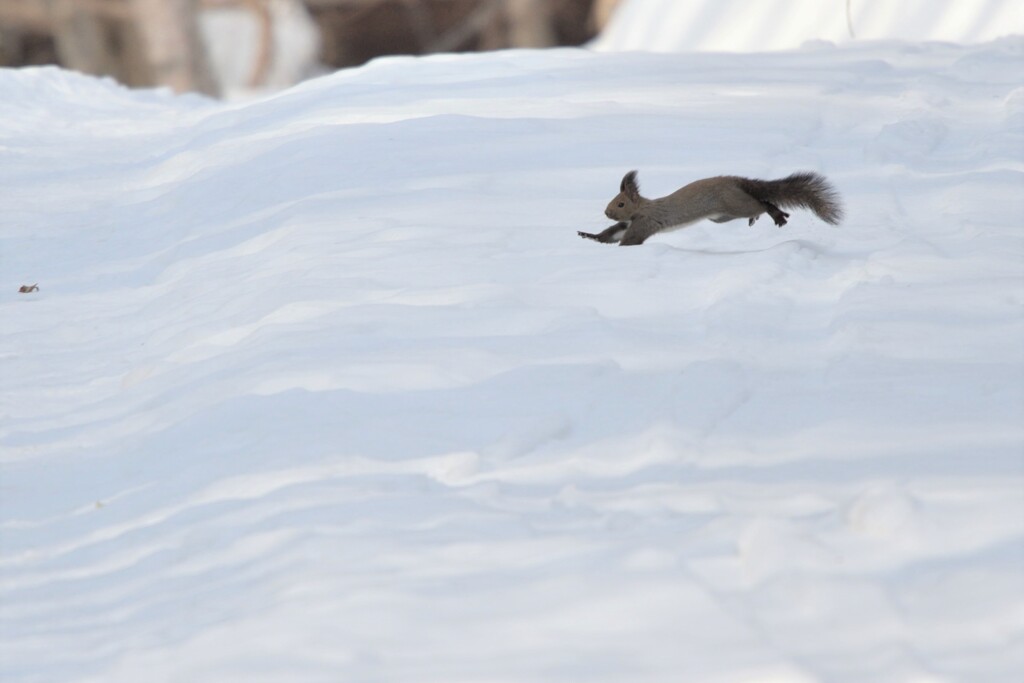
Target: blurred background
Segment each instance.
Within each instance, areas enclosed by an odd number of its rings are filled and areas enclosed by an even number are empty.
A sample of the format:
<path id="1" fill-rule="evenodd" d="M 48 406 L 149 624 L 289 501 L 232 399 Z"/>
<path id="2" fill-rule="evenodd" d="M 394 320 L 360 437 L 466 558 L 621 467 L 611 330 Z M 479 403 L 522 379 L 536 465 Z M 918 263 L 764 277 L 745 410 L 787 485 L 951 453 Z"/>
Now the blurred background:
<path id="1" fill-rule="evenodd" d="M 178 91 L 197 91 L 216 96 L 255 90 L 278 89 L 322 72 L 360 64 L 381 55 L 490 50 L 514 47 L 545 47 L 582 44 L 593 38 L 605 24 L 619 0 L 0 0 L 0 66 L 56 64 L 85 73 L 111 76 L 132 87 L 169 86 Z"/>
<path id="2" fill-rule="evenodd" d="M 85 73 L 110 76 L 131 87 L 168 86 L 179 92 L 196 91 L 215 96 L 234 97 L 281 89 L 310 77 L 386 55 L 586 45 L 598 50 L 717 51 L 758 51 L 797 48 L 811 40 L 839 43 L 868 39 L 920 41 L 982 42 L 1010 34 L 1024 34 L 1024 0 L 93 0 L 0 0 L 0 67 L 56 64 Z"/>

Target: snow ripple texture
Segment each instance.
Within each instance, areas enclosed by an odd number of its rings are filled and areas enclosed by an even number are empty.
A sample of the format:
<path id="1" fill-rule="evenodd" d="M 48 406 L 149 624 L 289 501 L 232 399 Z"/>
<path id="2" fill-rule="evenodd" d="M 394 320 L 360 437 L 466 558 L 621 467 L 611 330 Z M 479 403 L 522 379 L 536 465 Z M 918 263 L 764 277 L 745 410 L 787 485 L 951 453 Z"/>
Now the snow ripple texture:
<path id="1" fill-rule="evenodd" d="M 543 681 L 854 683 L 1017 682 L 1024 667 L 1024 88 L 1024 40 L 1013 38 L 976 46 L 884 43 L 755 55 L 599 55 L 573 50 L 380 60 L 255 102 L 227 105 L 141 92 L 51 69 L 0 71 L 0 679 L 12 682 L 416 681 L 420 683 Z M 652 197 L 709 174 L 779 177 L 802 168 L 826 173 L 845 197 L 848 220 L 836 228 L 796 212 L 787 226 L 702 223 L 631 249 L 580 241 L 575 231 L 606 228 L 601 211 L 631 167 Z"/>

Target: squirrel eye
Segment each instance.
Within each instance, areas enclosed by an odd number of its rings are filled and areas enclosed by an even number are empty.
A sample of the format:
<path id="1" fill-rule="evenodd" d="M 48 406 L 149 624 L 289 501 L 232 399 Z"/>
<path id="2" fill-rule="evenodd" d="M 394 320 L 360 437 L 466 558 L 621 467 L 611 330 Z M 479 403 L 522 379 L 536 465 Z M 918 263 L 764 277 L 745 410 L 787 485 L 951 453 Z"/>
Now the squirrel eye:
<path id="1" fill-rule="evenodd" d="M 619 202 L 618 204 L 618 208 L 624 208 L 624 202 Z"/>

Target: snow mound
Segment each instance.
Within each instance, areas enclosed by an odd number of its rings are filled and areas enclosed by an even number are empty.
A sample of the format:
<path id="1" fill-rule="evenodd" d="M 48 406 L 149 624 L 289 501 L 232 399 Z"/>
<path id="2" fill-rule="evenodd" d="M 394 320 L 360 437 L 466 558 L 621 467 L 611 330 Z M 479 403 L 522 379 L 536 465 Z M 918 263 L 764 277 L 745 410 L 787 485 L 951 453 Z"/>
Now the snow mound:
<path id="1" fill-rule="evenodd" d="M 133 92 L 48 68 L 0 74 L 0 245 L 0 677 L 5 681 L 628 681 L 797 682 L 1016 681 L 1024 665 L 1024 598 L 1020 574 L 1024 533 L 1024 262 L 1022 169 L 1024 42 L 1013 39 L 977 46 L 874 44 L 757 55 L 594 54 L 572 50 L 385 59 L 243 105 Z M 787 226 L 702 223 L 631 249 L 580 241 L 575 231 L 606 227 L 601 210 L 632 167 L 652 197 L 696 178 L 725 173 L 775 178 L 803 168 L 828 174 L 845 198 L 848 220 L 837 228 L 795 211 Z"/>

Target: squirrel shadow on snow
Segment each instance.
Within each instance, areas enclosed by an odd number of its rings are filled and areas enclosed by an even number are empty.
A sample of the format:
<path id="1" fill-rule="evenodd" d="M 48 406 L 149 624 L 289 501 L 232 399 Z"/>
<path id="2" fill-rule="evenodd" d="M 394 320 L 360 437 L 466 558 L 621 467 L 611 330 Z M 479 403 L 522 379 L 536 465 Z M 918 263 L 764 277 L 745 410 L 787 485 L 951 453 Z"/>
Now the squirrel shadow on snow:
<path id="1" fill-rule="evenodd" d="M 607 217 L 618 222 L 598 234 L 578 231 L 578 236 L 604 243 L 617 243 L 621 246 L 638 245 L 656 233 L 679 229 L 706 218 L 718 224 L 746 217 L 750 226 L 764 213 L 768 213 L 778 227 L 785 225 L 789 216 L 782 208 L 808 208 L 825 222 L 835 225 L 841 221 L 843 212 L 838 193 L 824 176 L 813 172 L 798 172 L 777 180 L 762 180 L 731 176 L 720 176 L 694 181 L 666 197 L 650 199 L 641 196 L 637 179 L 637 170 L 632 170 L 623 177 L 619 192 L 604 211 Z"/>

